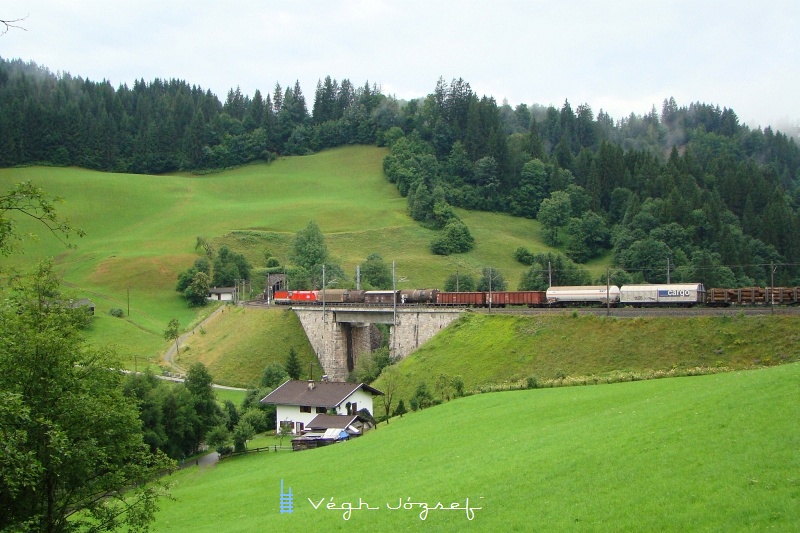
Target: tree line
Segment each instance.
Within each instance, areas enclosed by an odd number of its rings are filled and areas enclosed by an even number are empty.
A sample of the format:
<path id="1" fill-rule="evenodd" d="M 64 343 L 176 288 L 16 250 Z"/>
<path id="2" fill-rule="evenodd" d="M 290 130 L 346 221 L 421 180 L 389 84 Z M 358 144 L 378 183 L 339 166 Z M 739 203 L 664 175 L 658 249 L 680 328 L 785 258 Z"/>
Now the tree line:
<path id="1" fill-rule="evenodd" d="M 0 58 L 0 166 L 41 163 L 79 166 L 101 170 L 152 174 L 178 170 L 205 171 L 348 144 L 375 144 L 392 149 L 383 164 L 386 176 L 408 200 L 408 213 L 421 223 L 443 231 L 430 248 L 436 254 L 464 253 L 475 243 L 452 207 L 501 212 L 539 220 L 543 226 L 542 238 L 579 263 L 610 252 L 614 266 L 643 281 L 660 281 L 668 257 L 674 268 L 686 267 L 736 285 L 767 284 L 771 264 L 779 264 L 775 279 L 784 284 L 799 284 L 800 245 L 794 237 L 800 229 L 800 151 L 794 139 L 769 127 L 752 129 L 740 123 L 734 110 L 700 102 L 680 107 L 672 97 L 664 100 L 661 110 L 615 120 L 602 110 L 595 113 L 588 104 L 555 106 L 498 104 L 492 96 L 478 96 L 464 79 L 438 80 L 432 94 L 405 102 L 383 94 L 378 86 L 325 78 L 319 81 L 310 107 L 299 83 L 250 96 L 231 88 L 223 102 L 209 91 L 180 80 L 137 80 L 131 88 L 54 73 L 33 63 Z"/>
<path id="2" fill-rule="evenodd" d="M 382 94 L 377 86 L 368 82 L 358 86 L 345 79 L 340 82 L 329 77 L 318 83 L 311 113 L 299 83 L 284 88 L 278 83 L 270 94 L 256 90 L 252 96 L 244 95 L 238 87 L 229 91 L 223 102 L 210 91 L 182 80 L 136 80 L 131 88 L 124 84 L 115 88 L 107 81 L 97 82 L 63 73 L 56 74 L 34 63 L 0 58 L 0 166 L 35 164 L 71 165 L 103 171 L 155 174 L 180 170 L 198 171 L 225 168 L 260 160 L 269 161 L 279 155 L 301 155 L 344 144 L 376 144 L 385 130 L 394 125 L 399 102 Z"/>
<path id="3" fill-rule="evenodd" d="M 463 79 L 446 83 L 441 78 L 432 94 L 403 106 L 403 122 L 385 132 L 384 141 L 391 151 L 383 163 L 386 176 L 407 199 L 409 212 L 418 221 L 440 226 L 453 207 L 500 212 L 538 220 L 542 226 L 541 240 L 561 250 L 571 262 L 582 263 L 607 253 L 621 278 L 640 282 L 666 282 L 668 261 L 674 271 L 671 280 L 701 281 L 708 286 L 742 286 L 770 284 L 772 265 L 780 265 L 775 274 L 776 283 L 800 285 L 800 243 L 792 236 L 800 234 L 800 150 L 793 138 L 769 128 L 755 130 L 741 124 L 733 110 L 698 102 L 680 108 L 672 97 L 663 101 L 663 110 L 615 121 L 601 110 L 596 116 L 586 103 L 575 108 L 567 101 L 560 107 L 498 104 L 491 98 L 477 96 Z"/>

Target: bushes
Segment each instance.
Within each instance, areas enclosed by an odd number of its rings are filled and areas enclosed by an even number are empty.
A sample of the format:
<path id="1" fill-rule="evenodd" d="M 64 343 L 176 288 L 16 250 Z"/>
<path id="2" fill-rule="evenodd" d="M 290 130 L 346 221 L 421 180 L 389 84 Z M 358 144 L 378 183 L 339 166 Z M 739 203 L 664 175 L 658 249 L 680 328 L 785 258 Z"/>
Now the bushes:
<path id="1" fill-rule="evenodd" d="M 118 308 L 112 308 L 109 310 L 109 314 L 114 317 L 119 318 L 125 317 L 124 316 L 124 312 L 122 309 Z"/>
<path id="2" fill-rule="evenodd" d="M 475 242 L 467 226 L 460 219 L 451 219 L 445 226 L 441 236 L 433 241 L 431 245 L 431 251 L 437 255 L 450 255 L 454 253 L 462 253 L 470 251 L 474 246 Z"/>

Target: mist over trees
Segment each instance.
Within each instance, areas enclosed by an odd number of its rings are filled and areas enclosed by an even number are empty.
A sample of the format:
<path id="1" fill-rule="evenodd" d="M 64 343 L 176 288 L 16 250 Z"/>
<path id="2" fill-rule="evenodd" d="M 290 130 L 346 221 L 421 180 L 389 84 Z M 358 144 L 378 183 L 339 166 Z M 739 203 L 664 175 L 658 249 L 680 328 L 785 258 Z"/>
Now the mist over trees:
<path id="1" fill-rule="evenodd" d="M 643 117 L 633 114 L 616 122 L 601 110 L 596 114 L 588 105 L 552 107 L 499 104 L 492 98 L 475 94 L 462 78 L 447 83 L 440 78 L 432 94 L 401 107 L 402 122 L 383 136 L 392 153 L 383 161 L 386 175 L 408 199 L 410 216 L 418 220 L 434 220 L 436 211 L 433 205 L 499 212 L 536 219 L 542 224 L 541 240 L 560 249 L 576 264 L 610 253 L 615 270 L 627 272 L 632 282 L 666 282 L 668 259 L 671 269 L 671 281 L 702 282 L 710 287 L 722 283 L 741 286 L 770 284 L 771 265 L 780 265 L 775 272 L 775 284 L 800 285 L 800 244 L 793 236 L 800 234 L 800 151 L 794 140 L 769 128 L 752 130 L 741 123 L 733 110 L 696 102 L 680 108 L 673 98 L 665 99 L 660 113 L 654 108 Z M 521 282 L 524 286 L 538 286 L 529 273 Z M 419 209 L 420 198 L 425 198 L 428 210 Z"/>
<path id="2" fill-rule="evenodd" d="M 408 200 L 408 214 L 427 227 L 441 230 L 450 224 L 450 235 L 431 244 L 434 253 L 461 253 L 471 246 L 468 234 L 459 224 L 452 207 L 491 211 L 538 219 L 544 227 L 540 237 L 578 263 L 611 253 L 613 266 L 631 273 L 636 281 L 657 281 L 667 270 L 654 259 L 659 254 L 669 258 L 676 277 L 695 276 L 691 281 L 734 279 L 737 285 L 768 284 L 771 263 L 777 265 L 775 283 L 800 285 L 800 216 L 800 151 L 794 139 L 769 127 L 753 129 L 741 124 L 734 110 L 700 102 L 680 106 L 672 97 L 664 100 L 661 108 L 615 120 L 603 111 L 565 101 L 560 107 L 522 104 L 514 106 L 474 93 L 466 80 L 438 81 L 430 95 L 405 102 L 381 93 L 380 87 L 326 77 L 318 82 L 312 98 L 297 83 L 245 96 L 238 87 L 230 90 L 223 101 L 210 92 L 181 80 L 141 80 L 115 88 L 106 81 L 95 82 L 20 61 L 0 59 L 0 167 L 30 164 L 74 165 L 97 170 L 152 174 L 181 170 L 200 172 L 350 144 L 375 144 L 391 148 L 383 164 L 386 176 Z M 666 246 L 655 255 L 651 240 Z"/>

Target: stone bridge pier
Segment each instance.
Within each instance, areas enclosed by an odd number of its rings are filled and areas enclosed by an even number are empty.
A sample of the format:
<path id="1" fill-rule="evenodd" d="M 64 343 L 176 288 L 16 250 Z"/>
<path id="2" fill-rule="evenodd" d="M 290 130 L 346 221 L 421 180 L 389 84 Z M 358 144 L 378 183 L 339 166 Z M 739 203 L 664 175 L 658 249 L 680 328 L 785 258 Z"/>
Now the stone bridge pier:
<path id="1" fill-rule="evenodd" d="M 394 358 L 403 359 L 460 316 L 463 311 L 451 309 L 445 310 L 422 308 L 399 308 L 395 311 L 392 307 L 384 308 L 358 308 L 329 306 L 324 309 L 320 307 L 293 307 L 294 311 L 298 317 L 315 352 L 326 374 L 334 381 L 344 381 L 354 368 L 360 357 L 370 354 L 372 342 L 372 324 L 388 324 L 390 328 L 389 348 Z"/>

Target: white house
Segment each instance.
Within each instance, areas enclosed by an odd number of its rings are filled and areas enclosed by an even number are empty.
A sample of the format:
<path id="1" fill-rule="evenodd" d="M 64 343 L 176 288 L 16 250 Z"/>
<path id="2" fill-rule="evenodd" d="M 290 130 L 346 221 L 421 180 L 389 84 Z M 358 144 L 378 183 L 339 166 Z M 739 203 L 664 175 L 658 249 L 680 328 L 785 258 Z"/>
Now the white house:
<path id="1" fill-rule="evenodd" d="M 304 381 L 290 380 L 281 385 L 261 400 L 262 404 L 276 404 L 276 427 L 291 426 L 292 433 L 300 435 L 306 427 L 320 414 L 355 415 L 364 408 L 372 415 L 373 411 L 373 398 L 384 393 L 368 385 L 342 382 L 320 381 Z"/>
<path id="2" fill-rule="evenodd" d="M 209 295 L 207 298 L 208 300 L 227 301 L 232 301 L 235 299 L 236 287 L 214 287 L 209 290 Z"/>

